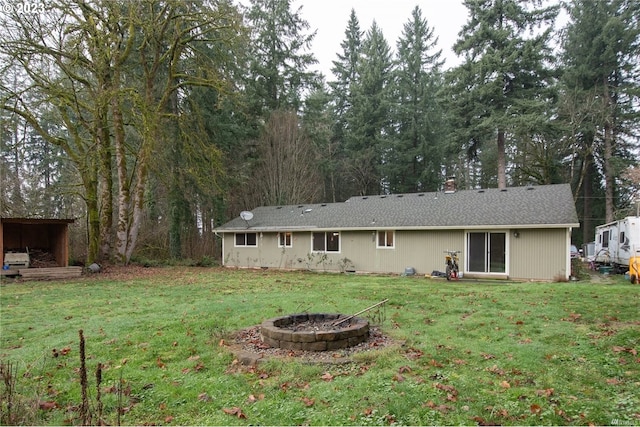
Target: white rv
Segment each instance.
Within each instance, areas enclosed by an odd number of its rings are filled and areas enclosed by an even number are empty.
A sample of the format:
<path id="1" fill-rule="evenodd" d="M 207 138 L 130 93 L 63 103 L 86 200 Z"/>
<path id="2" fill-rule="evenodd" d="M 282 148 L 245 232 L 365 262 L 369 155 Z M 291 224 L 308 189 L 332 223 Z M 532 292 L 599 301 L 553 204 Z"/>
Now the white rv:
<path id="1" fill-rule="evenodd" d="M 599 264 L 609 264 L 615 267 L 617 270 L 626 272 L 628 270 L 630 257 L 640 257 L 640 216 L 630 216 L 623 219 L 598 226 L 595 228 L 595 261 Z"/>

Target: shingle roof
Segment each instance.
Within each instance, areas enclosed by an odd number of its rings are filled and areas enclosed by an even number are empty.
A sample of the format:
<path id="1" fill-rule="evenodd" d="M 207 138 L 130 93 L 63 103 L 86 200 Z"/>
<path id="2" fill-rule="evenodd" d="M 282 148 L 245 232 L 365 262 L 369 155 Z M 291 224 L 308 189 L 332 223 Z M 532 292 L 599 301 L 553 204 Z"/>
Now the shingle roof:
<path id="1" fill-rule="evenodd" d="M 238 217 L 216 229 L 219 232 L 254 230 L 290 231 L 319 229 L 330 230 L 365 229 L 439 229 L 497 227 L 503 228 L 516 227 L 577 227 L 579 224 L 570 186 L 566 184 L 558 184 L 500 189 L 461 190 L 453 193 L 433 192 L 352 197 L 344 203 L 308 204 L 258 207 L 252 211 L 254 217 L 247 222 Z"/>

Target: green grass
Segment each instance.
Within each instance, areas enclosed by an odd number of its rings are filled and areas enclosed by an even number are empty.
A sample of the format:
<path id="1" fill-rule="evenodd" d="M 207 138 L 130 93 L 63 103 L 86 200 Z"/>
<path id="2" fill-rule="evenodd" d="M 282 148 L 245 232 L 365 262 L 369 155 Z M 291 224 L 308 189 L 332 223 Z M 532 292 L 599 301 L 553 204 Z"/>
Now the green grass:
<path id="1" fill-rule="evenodd" d="M 421 278 L 171 267 L 143 270 L 148 273 L 134 277 L 97 275 L 66 282 L 4 282 L 0 288 L 1 326 L 0 358 L 17 366 L 11 421 L 7 417 L 6 385 L 1 384 L 3 424 L 78 424 L 81 399 L 79 344 L 79 329 L 85 336 L 91 410 L 97 423 L 95 368 L 102 363 L 102 420 L 108 424 L 243 425 L 430 425 L 479 424 L 530 425 L 640 425 L 640 288 L 615 276 L 603 283 L 527 283 L 451 282 Z M 278 315 L 304 311 L 354 313 L 388 297 L 383 331 L 405 345 L 356 355 L 352 363 L 344 365 L 310 365 L 291 361 L 271 360 L 253 369 L 240 367 L 227 347 L 219 345 L 234 332 Z"/>

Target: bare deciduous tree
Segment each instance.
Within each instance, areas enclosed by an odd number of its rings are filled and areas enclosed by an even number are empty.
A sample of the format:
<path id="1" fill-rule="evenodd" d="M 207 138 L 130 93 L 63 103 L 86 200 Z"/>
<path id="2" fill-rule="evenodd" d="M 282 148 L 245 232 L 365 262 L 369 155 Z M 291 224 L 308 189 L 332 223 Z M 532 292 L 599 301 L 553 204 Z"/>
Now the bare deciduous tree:
<path id="1" fill-rule="evenodd" d="M 292 111 L 284 111 L 278 110 L 271 114 L 259 139 L 257 148 L 259 155 L 260 162 L 255 170 L 254 183 L 255 192 L 253 197 L 255 205 L 273 205 L 316 202 L 322 193 L 322 182 L 318 165 L 318 159 L 313 144 L 300 126 L 296 113 Z"/>

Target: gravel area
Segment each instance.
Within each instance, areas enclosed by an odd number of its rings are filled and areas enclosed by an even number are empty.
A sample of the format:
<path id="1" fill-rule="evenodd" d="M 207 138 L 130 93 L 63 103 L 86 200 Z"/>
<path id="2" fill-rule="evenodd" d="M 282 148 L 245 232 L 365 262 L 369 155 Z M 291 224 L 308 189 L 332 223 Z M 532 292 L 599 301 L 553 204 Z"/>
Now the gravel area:
<path id="1" fill-rule="evenodd" d="M 263 342 L 260 333 L 260 326 L 254 326 L 235 333 L 229 345 L 239 362 L 245 365 L 254 365 L 270 358 L 293 359 L 302 361 L 306 363 L 335 364 L 352 362 L 351 356 L 360 353 L 374 351 L 392 346 L 402 344 L 384 334 L 378 326 L 370 326 L 369 335 L 367 340 L 355 346 L 332 351 L 322 351 L 318 352 L 312 351 L 291 350 L 271 347 Z"/>

